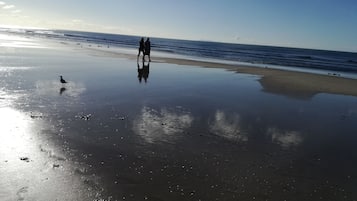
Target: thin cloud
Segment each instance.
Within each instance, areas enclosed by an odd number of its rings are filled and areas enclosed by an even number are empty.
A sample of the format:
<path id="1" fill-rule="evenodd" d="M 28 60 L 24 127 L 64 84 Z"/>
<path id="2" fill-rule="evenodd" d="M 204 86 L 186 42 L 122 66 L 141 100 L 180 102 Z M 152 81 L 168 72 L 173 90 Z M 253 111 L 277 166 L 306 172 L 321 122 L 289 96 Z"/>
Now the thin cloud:
<path id="1" fill-rule="evenodd" d="M 74 19 L 73 18 L 72 23 L 76 23 L 74 24 L 79 23 L 83 23 L 83 20 L 79 19 Z"/>
<path id="2" fill-rule="evenodd" d="M 134 31 L 130 28 L 126 27 L 121 27 L 104 25 L 100 25 L 86 22 L 85 20 L 79 19 L 73 19 L 69 21 L 60 22 L 56 22 L 50 21 L 52 22 L 46 22 L 48 27 L 58 28 L 58 27 L 66 29 L 70 29 L 77 30 L 85 31 L 102 30 L 102 32 L 111 33 L 133 34 Z"/>
<path id="3" fill-rule="evenodd" d="M 7 5 L 3 6 L 3 9 L 12 9 L 16 6 L 12 5 Z"/>
<path id="4" fill-rule="evenodd" d="M 12 13 L 16 14 L 17 13 L 21 13 L 23 11 L 19 10 L 13 10 Z"/>
<path id="5" fill-rule="evenodd" d="M 5 5 L 5 2 L 0 1 L 0 6 Z"/>

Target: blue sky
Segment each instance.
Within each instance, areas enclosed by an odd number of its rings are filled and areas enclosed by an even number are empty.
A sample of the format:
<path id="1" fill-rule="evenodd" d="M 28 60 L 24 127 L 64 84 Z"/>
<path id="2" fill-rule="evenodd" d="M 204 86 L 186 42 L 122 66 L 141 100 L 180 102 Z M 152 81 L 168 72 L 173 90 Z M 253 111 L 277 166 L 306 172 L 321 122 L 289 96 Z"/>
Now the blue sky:
<path id="1" fill-rule="evenodd" d="M 357 52 L 357 1 L 351 0 L 210 0 L 96 0 L 0 0 L 0 26 L 19 26 L 62 29 L 69 29 L 100 32 L 117 33 L 144 36 L 216 41 L 235 43 L 283 46 L 324 49 L 350 51 Z"/>

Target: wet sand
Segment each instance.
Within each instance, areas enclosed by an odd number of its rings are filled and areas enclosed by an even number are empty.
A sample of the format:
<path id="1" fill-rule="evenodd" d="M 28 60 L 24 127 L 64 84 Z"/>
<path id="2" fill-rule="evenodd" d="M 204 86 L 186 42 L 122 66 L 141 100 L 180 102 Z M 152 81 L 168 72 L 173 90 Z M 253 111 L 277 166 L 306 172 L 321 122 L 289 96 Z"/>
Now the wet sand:
<path id="1" fill-rule="evenodd" d="M 357 86 L 357 79 L 341 77 L 340 73 L 324 71 L 320 74 L 304 72 L 299 72 L 286 69 L 286 70 L 255 66 L 253 64 L 248 66 L 243 64 L 226 64 L 213 61 L 208 62 L 182 58 L 172 58 L 156 56 L 153 60 L 153 62 L 175 64 L 180 65 L 197 66 L 211 68 L 222 68 L 228 70 L 235 71 L 238 73 L 242 73 L 256 75 L 260 76 L 259 82 L 261 83 L 265 91 L 273 93 L 302 98 L 310 98 L 317 94 L 322 93 L 335 94 L 353 96 L 357 96 L 357 91 L 354 86 Z M 130 59 L 132 60 L 137 59 L 136 55 L 125 53 L 119 53 L 111 50 L 99 49 L 99 51 L 94 55 L 120 57 Z M 94 49 L 88 48 L 89 52 Z"/>
<path id="2" fill-rule="evenodd" d="M 153 62 L 137 62 L 135 54 L 120 53 L 109 50 L 77 47 L 70 44 L 34 41 L 44 48 L 25 47 L 1 47 L 0 88 L 0 143 L 0 200 L 181 200 L 356 200 L 357 139 L 354 135 L 357 131 L 357 101 L 350 84 L 356 86 L 354 80 L 336 77 L 316 75 L 261 68 L 256 68 L 191 61 L 186 59 L 160 58 L 152 56 Z M 68 83 L 63 85 L 59 81 L 59 75 L 63 75 Z"/>
<path id="3" fill-rule="evenodd" d="M 189 65 L 213 68 L 222 68 L 234 71 L 238 73 L 243 73 L 257 75 L 261 76 L 260 82 L 266 91 L 279 94 L 285 94 L 300 97 L 311 97 L 319 93 L 337 94 L 353 96 L 357 96 L 357 91 L 354 86 L 357 86 L 357 80 L 353 79 L 340 77 L 331 73 L 324 75 L 276 69 L 241 65 L 225 64 L 211 62 L 193 61 L 195 60 L 176 59 L 158 58 L 159 62 L 164 62 L 182 65 Z"/>

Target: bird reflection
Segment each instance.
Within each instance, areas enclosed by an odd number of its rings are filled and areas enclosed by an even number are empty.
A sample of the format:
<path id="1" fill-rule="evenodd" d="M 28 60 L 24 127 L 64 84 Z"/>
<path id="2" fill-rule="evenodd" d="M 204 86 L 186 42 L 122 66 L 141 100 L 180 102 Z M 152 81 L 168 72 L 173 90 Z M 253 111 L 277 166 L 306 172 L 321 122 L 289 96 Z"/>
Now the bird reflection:
<path id="1" fill-rule="evenodd" d="M 65 87 L 61 87 L 63 88 L 60 88 L 60 90 L 59 94 L 62 95 L 67 89 Z"/>
<path id="2" fill-rule="evenodd" d="M 63 94 L 65 90 L 66 92 L 66 89 L 63 85 L 64 84 L 66 84 L 68 82 L 64 80 L 62 75 L 60 75 L 60 82 L 62 83 L 62 88 L 61 86 L 59 94 L 62 95 L 62 92 Z"/>
<path id="3" fill-rule="evenodd" d="M 140 83 L 141 83 L 143 79 L 146 84 L 149 76 L 149 71 L 150 61 L 147 61 L 143 60 L 141 64 L 139 61 L 137 62 L 138 74 L 138 79 Z"/>

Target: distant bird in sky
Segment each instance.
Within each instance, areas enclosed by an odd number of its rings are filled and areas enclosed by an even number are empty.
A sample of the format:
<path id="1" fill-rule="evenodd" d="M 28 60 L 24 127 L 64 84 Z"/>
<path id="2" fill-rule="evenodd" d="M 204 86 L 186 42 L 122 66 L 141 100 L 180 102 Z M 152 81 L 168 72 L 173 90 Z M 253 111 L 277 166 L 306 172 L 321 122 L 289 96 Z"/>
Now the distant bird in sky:
<path id="1" fill-rule="evenodd" d="M 62 74 L 60 77 L 60 81 L 62 84 L 67 83 L 63 78 Z"/>

